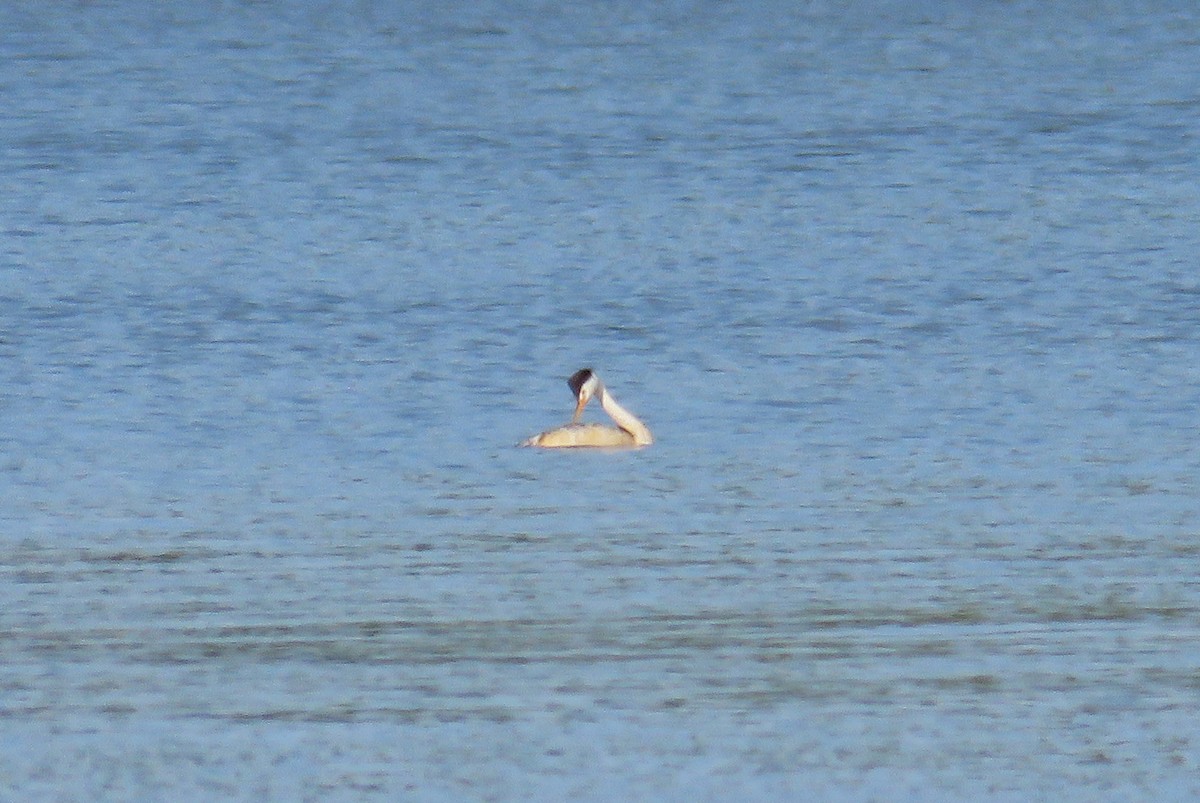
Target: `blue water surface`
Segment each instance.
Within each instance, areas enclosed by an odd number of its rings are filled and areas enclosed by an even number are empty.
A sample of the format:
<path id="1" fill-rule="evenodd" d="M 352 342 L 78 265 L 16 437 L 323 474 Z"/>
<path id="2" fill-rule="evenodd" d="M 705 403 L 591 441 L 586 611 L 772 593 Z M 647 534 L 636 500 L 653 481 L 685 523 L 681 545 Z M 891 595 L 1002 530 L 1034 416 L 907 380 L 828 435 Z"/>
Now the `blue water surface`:
<path id="1" fill-rule="evenodd" d="M 35 799 L 466 799 L 1185 800 L 1200 795 L 1200 501 L 1200 84 L 1200 15 L 1190 3 L 524 3 L 117 3 L 5 5 L 0 11 L 0 769 L 5 797 Z M 568 419 L 574 405 L 564 378 L 587 364 L 655 431 L 656 444 L 640 452 L 560 453 L 514 448 L 522 438 Z"/>

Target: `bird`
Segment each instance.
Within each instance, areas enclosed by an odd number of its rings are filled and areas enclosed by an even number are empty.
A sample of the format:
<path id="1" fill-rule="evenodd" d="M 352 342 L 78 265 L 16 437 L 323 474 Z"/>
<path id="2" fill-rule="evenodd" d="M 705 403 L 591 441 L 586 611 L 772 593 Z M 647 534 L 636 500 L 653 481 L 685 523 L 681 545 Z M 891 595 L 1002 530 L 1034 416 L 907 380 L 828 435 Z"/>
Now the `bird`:
<path id="1" fill-rule="evenodd" d="M 617 403 L 597 374 L 591 368 L 584 368 L 575 372 L 568 380 L 568 385 L 576 397 L 577 403 L 571 423 L 536 435 L 524 441 L 519 445 L 546 448 L 603 447 L 641 447 L 653 444 L 653 437 L 647 426 L 635 416 Z M 578 422 L 589 400 L 594 397 L 598 398 L 604 410 L 616 422 L 617 427 Z"/>

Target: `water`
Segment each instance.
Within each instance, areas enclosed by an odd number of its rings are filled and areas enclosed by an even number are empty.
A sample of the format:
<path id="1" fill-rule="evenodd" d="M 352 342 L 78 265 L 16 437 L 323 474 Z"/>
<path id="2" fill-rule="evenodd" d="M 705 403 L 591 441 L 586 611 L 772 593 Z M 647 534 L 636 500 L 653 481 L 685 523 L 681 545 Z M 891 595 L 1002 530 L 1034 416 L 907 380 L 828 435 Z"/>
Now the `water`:
<path id="1" fill-rule="evenodd" d="M 14 799 L 464 799 L 1187 799 L 1200 793 L 1199 460 L 1195 412 L 1200 406 L 1200 118 L 1198 14 L 1190 4 L 674 4 L 391 6 L 349 1 L 294 8 L 278 4 L 7 6 L 0 13 L 0 229 L 0 635 L 0 777 Z M 656 445 L 634 454 L 557 454 L 512 448 L 521 439 L 570 416 L 566 376 L 587 364 L 655 431 Z"/>

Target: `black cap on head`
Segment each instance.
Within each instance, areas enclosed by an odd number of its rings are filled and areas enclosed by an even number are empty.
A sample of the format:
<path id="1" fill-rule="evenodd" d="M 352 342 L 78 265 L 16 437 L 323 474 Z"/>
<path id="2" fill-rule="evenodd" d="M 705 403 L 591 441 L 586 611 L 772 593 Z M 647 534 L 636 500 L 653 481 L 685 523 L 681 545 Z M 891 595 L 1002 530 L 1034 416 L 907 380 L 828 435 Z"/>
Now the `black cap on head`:
<path id="1" fill-rule="evenodd" d="M 568 379 L 568 384 L 574 395 L 578 398 L 582 386 L 592 377 L 593 373 L 590 368 L 585 368 L 577 371 Z"/>

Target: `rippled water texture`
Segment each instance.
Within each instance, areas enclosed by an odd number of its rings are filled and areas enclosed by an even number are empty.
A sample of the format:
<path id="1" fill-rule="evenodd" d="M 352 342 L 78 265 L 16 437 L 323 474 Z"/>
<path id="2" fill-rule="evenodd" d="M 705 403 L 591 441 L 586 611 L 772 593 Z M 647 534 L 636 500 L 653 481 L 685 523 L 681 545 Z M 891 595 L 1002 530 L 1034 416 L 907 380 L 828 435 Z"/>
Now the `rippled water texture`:
<path id="1" fill-rule="evenodd" d="M 5 4 L 0 17 L 0 793 L 13 799 L 1184 800 L 1200 796 L 1200 467 L 1195 411 L 1200 407 L 1200 17 L 1191 3 L 830 3 L 378 4 L 346 1 L 321 4 Z M 655 445 L 632 453 L 560 453 L 514 448 L 519 440 L 570 418 L 569 374 L 587 364 L 655 431 Z"/>

